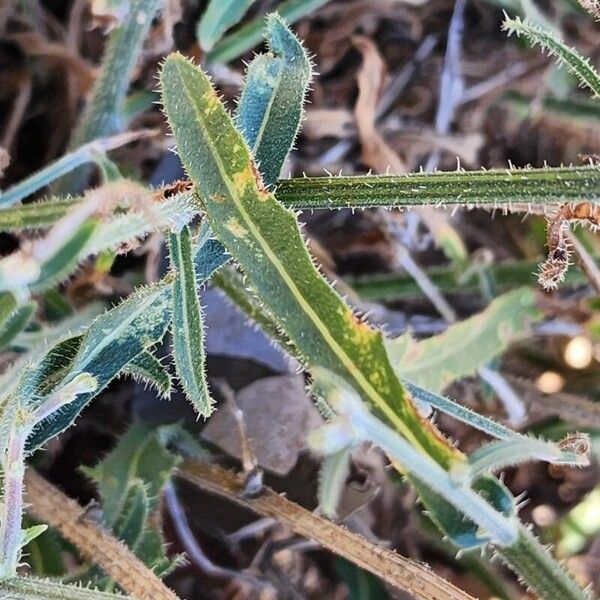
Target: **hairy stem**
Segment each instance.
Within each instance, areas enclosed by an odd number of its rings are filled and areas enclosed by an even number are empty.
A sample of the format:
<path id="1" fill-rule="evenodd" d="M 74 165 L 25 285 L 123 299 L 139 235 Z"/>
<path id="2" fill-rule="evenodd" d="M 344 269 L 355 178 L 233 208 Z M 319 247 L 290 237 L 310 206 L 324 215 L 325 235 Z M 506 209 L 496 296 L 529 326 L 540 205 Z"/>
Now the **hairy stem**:
<path id="1" fill-rule="evenodd" d="M 286 206 L 297 209 L 326 209 L 352 207 L 357 208 L 404 206 L 480 206 L 508 208 L 517 203 L 536 205 L 560 204 L 571 201 L 596 200 L 600 197 L 600 167 L 596 165 L 528 169 L 510 169 L 483 171 L 464 171 L 408 174 L 395 176 L 339 176 L 296 178 L 280 181 L 276 191 L 277 198 Z"/>
<path id="2" fill-rule="evenodd" d="M 22 539 L 21 520 L 23 508 L 23 480 L 25 469 L 24 463 L 25 445 L 27 435 L 24 428 L 15 427 L 11 432 L 8 439 L 6 458 L 4 466 L 4 496 L 2 500 L 0 519 L 0 578 L 15 576 L 20 559 Z"/>
<path id="3" fill-rule="evenodd" d="M 517 542 L 510 547 L 498 548 L 497 552 L 518 575 L 523 583 L 533 590 L 545 600 L 590 600 L 589 594 L 578 586 L 565 567 L 558 565 L 548 550 L 542 546 L 529 530 L 522 527 Z"/>
<path id="4" fill-rule="evenodd" d="M 68 497 L 30 468 L 26 473 L 25 480 L 28 505 L 27 512 L 37 519 L 47 523 L 58 530 L 65 538 L 76 546 L 86 558 L 98 565 L 128 593 L 137 598 L 151 598 L 155 600 L 178 600 L 176 595 L 122 543 L 113 537 L 99 526 L 85 518 L 84 509 L 75 501 Z"/>
<path id="5" fill-rule="evenodd" d="M 242 497 L 243 479 L 233 473 L 215 465 L 210 465 L 191 461 L 184 464 L 178 472 L 180 477 L 211 493 L 227 499 L 262 516 L 274 518 L 291 528 L 295 533 L 316 541 L 327 549 L 376 575 L 391 585 L 407 591 L 419 600 L 472 600 L 471 596 L 446 581 L 424 566 L 377 545 L 350 531 L 322 518 L 269 489 L 265 489 L 259 497 L 252 499 Z"/>

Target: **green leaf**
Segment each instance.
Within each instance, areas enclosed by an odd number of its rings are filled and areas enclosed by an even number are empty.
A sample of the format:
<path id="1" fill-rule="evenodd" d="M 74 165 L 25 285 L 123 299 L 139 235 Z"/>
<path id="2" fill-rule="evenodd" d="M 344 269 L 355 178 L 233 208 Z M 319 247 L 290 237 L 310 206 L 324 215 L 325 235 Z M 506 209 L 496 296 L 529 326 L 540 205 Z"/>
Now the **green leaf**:
<path id="1" fill-rule="evenodd" d="M 337 510 L 342 493 L 350 468 L 351 448 L 348 446 L 336 452 L 326 455 L 323 459 L 319 475 L 318 497 L 319 503 L 319 508 L 323 514 L 329 518 L 336 518 L 337 514 Z"/>
<path id="2" fill-rule="evenodd" d="M 264 20 L 262 16 L 244 25 L 215 44 L 214 48 L 207 54 L 207 61 L 211 63 L 226 63 L 242 55 L 261 42 L 264 26 Z M 291 24 L 297 21 L 326 4 L 329 0 L 285 0 L 276 7 L 280 17 Z"/>
<path id="3" fill-rule="evenodd" d="M 574 49 L 567 46 L 552 32 L 533 24 L 527 20 L 523 21 L 520 17 L 511 18 L 506 15 L 503 24 L 503 28 L 510 35 L 514 33 L 518 36 L 524 35 L 532 45 L 539 45 L 551 56 L 556 56 L 559 64 L 565 64 L 574 75 L 578 78 L 582 85 L 587 86 L 593 93 L 594 97 L 600 97 L 600 76 L 587 58 L 583 57 Z"/>
<path id="4" fill-rule="evenodd" d="M 312 75 L 310 61 L 301 43 L 276 13 L 267 17 L 266 34 L 269 52 L 255 57 L 248 67 L 245 83 L 239 103 L 235 122 L 251 151 L 267 186 L 273 185 L 279 175 L 285 159 L 296 137 L 303 113 L 303 106 L 306 90 Z"/>
<path id="5" fill-rule="evenodd" d="M 260 183 L 249 150 L 204 74 L 182 56 L 172 55 L 165 61 L 161 74 L 163 103 L 176 139 L 179 155 L 205 206 L 211 225 L 219 239 L 239 262 L 262 301 L 297 348 L 307 364 L 319 364 L 347 379 L 359 390 L 364 400 L 383 414 L 402 434 L 435 457 L 443 465 L 457 454 L 417 413 L 389 364 L 381 335 L 359 321 L 316 269 L 307 251 L 294 215 L 284 208 Z"/>
<path id="6" fill-rule="evenodd" d="M 123 510 L 113 528 L 114 535 L 126 544 L 128 548 L 135 552 L 136 546 L 141 539 L 145 529 L 148 516 L 148 510 L 150 503 L 144 482 L 140 480 L 134 480 L 130 485 L 126 499 L 124 503 Z"/>
<path id="7" fill-rule="evenodd" d="M 162 5 L 162 0 L 129 0 L 126 5 L 127 15 L 121 24 L 112 31 L 103 58 L 99 74 L 81 120 L 69 144 L 73 148 L 99 138 L 119 132 L 125 124 L 122 118 L 122 110 L 132 74 L 155 16 Z M 78 192 L 85 184 L 89 170 L 85 168 L 80 168 L 60 181 L 59 193 Z"/>
<path id="8" fill-rule="evenodd" d="M 200 45 L 205 51 L 209 51 L 228 29 L 239 22 L 251 5 L 253 4 L 254 0 L 210 0 L 197 26 L 197 38 Z"/>
<path id="9" fill-rule="evenodd" d="M 336 571 L 346 586 L 348 593 L 348 600 L 388 600 L 389 596 L 383 583 L 376 577 L 369 572 L 358 567 L 353 563 L 342 558 L 336 557 L 334 563 Z"/>
<path id="10" fill-rule="evenodd" d="M 466 465 L 461 465 L 453 474 L 463 481 L 475 478 L 485 473 L 495 471 L 511 466 L 515 466 L 525 462 L 537 460 L 557 464 L 583 467 L 589 465 L 589 455 L 585 453 L 579 453 L 572 451 L 562 451 L 558 445 L 552 442 L 524 436 L 519 436 L 509 440 L 496 441 L 485 444 L 471 454 Z M 581 444 L 589 445 L 582 435 Z"/>
<path id="11" fill-rule="evenodd" d="M 13 294 L 9 293 L 1 293 L 0 298 L 0 327 L 0 352 L 8 347 L 18 334 L 26 328 L 37 309 L 37 305 L 34 301 L 17 306 Z M 14 302 L 15 306 L 12 310 L 8 310 Z"/>
<path id="12" fill-rule="evenodd" d="M 171 395 L 172 391 L 172 378 L 169 372 L 155 356 L 150 351 L 144 351 L 127 364 L 122 373 L 133 376 L 134 379 L 139 380 L 151 386 L 159 395 L 162 398 L 168 399 Z"/>
<path id="13" fill-rule="evenodd" d="M 451 382 L 462 377 L 475 373 L 476 369 L 504 351 L 509 344 L 530 335 L 529 324 L 541 317 L 540 311 L 536 308 L 534 291 L 529 288 L 519 288 L 494 299 L 484 311 L 470 318 L 452 325 L 443 333 L 421 341 L 415 341 L 409 333 L 392 340 L 386 340 L 385 344 L 392 364 L 398 376 L 434 392 L 440 392 Z"/>
<path id="14" fill-rule="evenodd" d="M 173 353 L 177 375 L 187 398 L 198 414 L 206 418 L 211 414 L 214 402 L 210 395 L 206 378 L 205 367 L 206 359 L 204 343 L 204 329 L 202 311 L 199 300 L 199 292 L 193 259 L 191 239 L 189 230 L 186 226 L 179 234 L 170 234 L 169 239 L 169 247 L 170 259 L 175 278 L 173 285 L 172 325 Z"/>
<path id="15" fill-rule="evenodd" d="M 30 577 L 13 577 L 0 580 L 0 594 L 4 600 L 113 600 L 124 599 L 125 597 L 119 594 L 107 593 L 71 585 L 64 585 L 54 581 L 37 579 Z"/>
<path id="16" fill-rule="evenodd" d="M 158 285 L 141 289 L 117 306 L 95 319 L 83 337 L 80 347 L 68 372 L 61 382 L 62 386 L 81 374 L 88 373 L 97 380 L 97 387 L 95 391 L 79 395 L 75 400 L 63 408 L 58 415 L 44 420 L 36 429 L 29 441 L 30 448 L 35 449 L 71 425 L 89 401 L 104 389 L 112 379 L 118 375 L 130 361 L 159 341 L 163 336 L 170 320 L 171 288 L 167 285 Z"/>
<path id="17" fill-rule="evenodd" d="M 75 270 L 80 260 L 80 253 L 86 245 L 99 225 L 98 221 L 94 219 L 88 219 L 67 239 L 63 245 L 56 249 L 56 252 L 41 264 L 41 268 L 39 276 L 29 287 L 32 292 L 37 293 L 42 292 L 60 282 Z"/>
<path id="18" fill-rule="evenodd" d="M 138 486 L 140 481 L 145 483 L 148 502 L 147 512 L 151 513 L 156 506 L 160 492 L 177 464 L 179 459 L 166 449 L 160 440 L 160 430 L 150 425 L 137 424 L 130 427 L 110 453 L 95 466 L 82 468 L 83 472 L 94 480 L 97 485 L 102 504 L 104 522 L 112 528 L 123 514 L 132 486 Z"/>
<path id="19" fill-rule="evenodd" d="M 25 546 L 34 540 L 48 529 L 48 526 L 45 524 L 37 524 L 23 529 L 23 538 L 22 545 Z"/>

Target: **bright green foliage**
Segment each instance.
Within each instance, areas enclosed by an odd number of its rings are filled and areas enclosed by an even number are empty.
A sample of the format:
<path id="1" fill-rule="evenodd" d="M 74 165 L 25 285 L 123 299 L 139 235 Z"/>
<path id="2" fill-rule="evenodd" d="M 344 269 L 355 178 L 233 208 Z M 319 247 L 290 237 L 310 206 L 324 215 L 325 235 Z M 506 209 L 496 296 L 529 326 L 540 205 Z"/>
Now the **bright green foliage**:
<path id="1" fill-rule="evenodd" d="M 96 391 L 83 394 L 61 410 L 59 415 L 43 421 L 30 439 L 30 448 L 36 448 L 69 426 L 92 398 L 105 388 L 114 377 L 118 376 L 128 363 L 160 340 L 166 331 L 170 318 L 171 289 L 166 284 L 142 289 L 114 308 L 95 319 L 83 337 L 80 346 L 61 382 L 66 384 L 81 373 L 89 373 L 95 377 L 98 383 Z"/>
<path id="2" fill-rule="evenodd" d="M 52 225 L 65 215 L 82 200 L 76 198 L 71 199 L 52 199 L 48 201 L 36 202 L 0 210 L 0 229 L 4 231 L 17 231 L 30 228 L 46 227 Z"/>
<path id="3" fill-rule="evenodd" d="M 187 398 L 198 414 L 206 418 L 211 414 L 214 402 L 209 393 L 205 370 L 204 329 L 202 311 L 199 300 L 199 292 L 193 259 L 191 237 L 188 227 L 184 227 L 180 233 L 169 235 L 169 249 L 171 265 L 175 279 L 173 285 L 172 324 L 173 354 L 177 375 Z"/>
<path id="4" fill-rule="evenodd" d="M 528 336 L 530 323 L 540 318 L 541 314 L 535 305 L 534 292 L 529 288 L 520 288 L 496 298 L 484 311 L 470 318 L 452 325 L 443 333 L 421 341 L 415 341 L 409 333 L 393 340 L 386 340 L 386 347 L 393 366 L 399 376 L 433 392 L 440 392 L 450 383 L 458 378 L 473 374 L 477 369 L 502 352 L 510 343 Z"/>
<path id="5" fill-rule="evenodd" d="M 206 51 L 210 50 L 216 42 L 220 40 L 223 34 L 240 20 L 255 0 L 211 0 L 204 12 L 197 26 L 197 38 L 202 48 Z"/>
<path id="6" fill-rule="evenodd" d="M 300 42 L 276 13 L 268 16 L 266 33 L 269 52 L 255 57 L 248 67 L 245 85 L 239 102 L 236 119 L 239 130 L 249 147 L 267 186 L 272 185 L 280 174 L 281 167 L 296 137 L 303 111 L 303 104 L 305 92 L 311 78 L 311 65 L 305 50 Z"/>
<path id="7" fill-rule="evenodd" d="M 79 227 L 73 232 L 72 236 L 68 238 L 63 245 L 56 249 L 56 252 L 48 257 L 48 259 L 41 263 L 39 277 L 28 287 L 32 292 L 38 293 L 50 288 L 59 283 L 76 269 L 81 251 L 83 250 L 93 235 L 99 224 L 97 220 L 93 219 L 88 219 Z"/>
<path id="8" fill-rule="evenodd" d="M 531 44 L 541 46 L 550 56 L 556 56 L 560 65 L 565 64 L 581 83 L 589 88 L 593 93 L 595 97 L 600 97 L 600 76 L 587 58 L 582 57 L 577 51 L 567 46 L 551 32 L 518 17 L 513 19 L 505 15 L 503 28 L 510 35 L 514 33 L 518 36 L 524 35 Z"/>
<path id="9" fill-rule="evenodd" d="M 161 75 L 161 84 L 164 106 L 177 141 L 179 155 L 203 202 L 215 233 L 241 265 L 255 291 L 292 341 L 308 365 L 317 364 L 332 370 L 353 384 L 367 402 L 378 410 L 409 439 L 432 454 L 443 465 L 456 453 L 417 413 L 395 375 L 387 359 L 381 335 L 359 321 L 315 268 L 305 246 L 294 215 L 280 205 L 262 185 L 246 144 L 234 126 L 206 76 L 182 56 L 172 55 L 165 62 Z"/>
<path id="10" fill-rule="evenodd" d="M 0 580 L 0 594 L 4 600 L 117 600 L 126 598 L 120 594 L 115 594 L 102 592 L 73 585 L 64 585 L 54 581 L 37 579 L 29 577 L 14 577 Z"/>
<path id="11" fill-rule="evenodd" d="M 424 173 L 390 176 L 360 176 L 350 177 L 338 176 L 295 178 L 281 181 L 277 188 L 277 197 L 284 205 L 298 209 L 332 209 L 349 207 L 358 208 L 404 206 L 482 206 L 508 208 L 517 203 L 536 205 L 560 204 L 568 201 L 597 200 L 600 196 L 600 165 L 571 167 L 512 169 L 481 171 L 467 171 Z"/>
<path id="12" fill-rule="evenodd" d="M 240 56 L 261 42 L 263 38 L 264 22 L 262 16 L 243 26 L 217 43 L 207 56 L 208 62 L 221 63 L 226 63 Z M 329 0 L 285 0 L 277 6 L 277 13 L 288 23 L 292 24 L 325 4 Z"/>

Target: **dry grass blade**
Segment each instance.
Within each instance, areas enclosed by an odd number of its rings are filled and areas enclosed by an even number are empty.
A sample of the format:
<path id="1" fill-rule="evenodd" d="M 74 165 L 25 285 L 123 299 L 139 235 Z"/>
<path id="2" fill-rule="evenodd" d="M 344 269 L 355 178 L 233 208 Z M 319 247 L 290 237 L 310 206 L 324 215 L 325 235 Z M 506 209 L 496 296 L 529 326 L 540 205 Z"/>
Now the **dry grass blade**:
<path id="1" fill-rule="evenodd" d="M 32 469 L 28 469 L 25 476 L 27 511 L 33 517 L 47 523 L 59 531 L 65 538 L 76 546 L 86 558 L 98 565 L 129 594 L 136 598 L 158 600 L 178 600 L 177 596 L 122 543 L 94 523 L 84 518 L 84 510 L 77 502 L 68 497 Z"/>
<path id="2" fill-rule="evenodd" d="M 269 489 L 265 489 L 261 495 L 251 500 L 242 496 L 243 481 L 239 476 L 218 466 L 191 461 L 184 464 L 178 472 L 179 477 L 211 493 L 227 499 L 264 517 L 274 518 L 291 528 L 295 533 L 316 541 L 329 550 L 379 577 L 389 584 L 410 593 L 418 600 L 472 600 L 471 596 L 440 577 L 425 566 L 379 546 L 356 534 L 307 510 Z"/>

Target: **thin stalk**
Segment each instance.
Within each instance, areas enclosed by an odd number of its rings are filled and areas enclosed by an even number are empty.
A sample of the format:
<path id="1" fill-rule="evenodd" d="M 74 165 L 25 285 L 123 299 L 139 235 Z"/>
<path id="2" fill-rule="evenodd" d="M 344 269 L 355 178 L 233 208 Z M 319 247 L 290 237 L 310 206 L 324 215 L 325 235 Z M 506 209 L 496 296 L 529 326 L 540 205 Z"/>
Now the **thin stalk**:
<path id="1" fill-rule="evenodd" d="M 23 536 L 21 528 L 21 521 L 23 509 L 23 486 L 25 453 L 26 431 L 23 427 L 15 427 L 10 433 L 7 446 L 6 461 L 4 465 L 4 495 L 2 499 L 0 522 L 0 578 L 15 576 L 20 559 Z"/>
<path id="2" fill-rule="evenodd" d="M 425 206 L 453 206 L 501 208 L 510 209 L 513 204 L 520 204 L 544 206 L 566 202 L 597 201 L 600 197 L 600 166 L 596 165 L 570 167 L 441 172 L 386 176 L 337 176 L 296 178 L 280 181 L 276 191 L 277 198 L 284 204 L 297 210 L 315 209 Z"/>
<path id="3" fill-rule="evenodd" d="M 129 8 L 129 12 L 123 24 L 112 32 L 104 55 L 100 74 L 93 89 L 81 121 L 70 143 L 71 149 L 98 138 L 117 133 L 123 128 L 122 110 L 133 71 L 154 17 L 162 4 L 162 0 L 131 0 Z M 86 168 L 80 168 L 64 179 L 58 187 L 59 193 L 78 192 L 85 184 L 88 172 Z"/>
<path id="4" fill-rule="evenodd" d="M 420 563 L 403 557 L 305 509 L 281 495 L 267 488 L 257 497 L 252 499 L 242 496 L 244 483 L 243 478 L 218 466 L 188 461 L 178 471 L 179 477 L 210 493 L 226 499 L 264 517 L 274 518 L 286 525 L 295 533 L 316 541 L 323 547 L 374 574 L 390 585 L 407 591 L 418 600 L 472 600 L 471 596 L 437 575 L 430 569 Z"/>
<path id="5" fill-rule="evenodd" d="M 155 130 L 143 130 L 139 131 L 129 132 L 91 141 L 66 154 L 17 184 L 0 193 L 0 206 L 7 207 L 15 204 L 58 179 L 64 175 L 69 173 L 81 166 L 96 161 L 110 151 L 137 140 L 157 134 Z M 65 208 L 70 208 L 71 204 L 67 205 L 65 200 Z"/>

